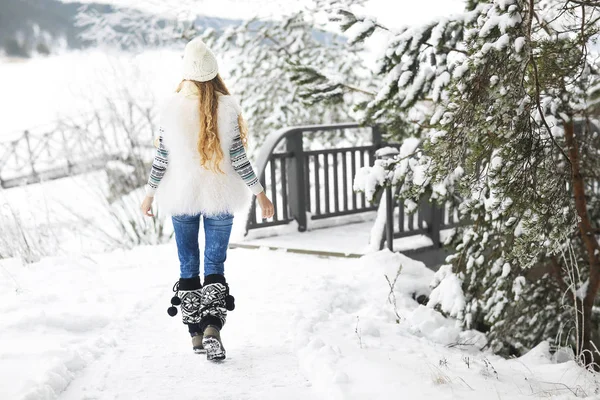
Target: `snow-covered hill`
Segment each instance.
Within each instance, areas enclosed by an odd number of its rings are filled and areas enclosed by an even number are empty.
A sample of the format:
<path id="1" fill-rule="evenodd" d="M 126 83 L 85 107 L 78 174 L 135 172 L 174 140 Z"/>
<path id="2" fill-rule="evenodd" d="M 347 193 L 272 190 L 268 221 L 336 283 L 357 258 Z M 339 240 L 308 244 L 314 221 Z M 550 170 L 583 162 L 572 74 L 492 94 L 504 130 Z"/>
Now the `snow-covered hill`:
<path id="1" fill-rule="evenodd" d="M 152 14 L 157 13 L 156 22 L 162 24 L 167 24 L 176 18 L 176 13 L 172 4 L 161 9 L 148 9 L 144 11 L 144 2 L 137 1 L 133 2 L 89 1 L 33 0 L 3 0 L 0 6 L 0 54 L 16 57 L 26 58 L 49 54 L 54 54 L 68 50 L 87 48 L 93 44 L 81 37 L 85 27 L 77 23 L 76 17 L 80 9 L 84 5 L 93 11 L 95 15 L 111 17 L 118 12 L 131 12 L 136 9 L 138 19 L 153 19 Z M 238 24 L 241 20 L 215 17 L 206 17 L 199 9 L 194 20 L 195 26 L 201 30 L 208 29 L 222 30 L 229 26 Z M 136 26 L 137 34 L 148 35 L 153 27 L 148 24 Z M 119 32 L 128 32 L 131 28 L 124 24 L 118 24 Z M 149 2 L 156 6 L 163 2 Z"/>
<path id="2" fill-rule="evenodd" d="M 27 266 L 14 259 L 0 261 L 0 399 L 262 399 L 527 399 L 539 397 L 565 398 L 592 397 L 599 391 L 598 377 L 585 371 L 563 353 L 552 357 L 544 343 L 520 359 L 505 360 L 477 349 L 484 341 L 482 335 L 459 331 L 454 322 L 413 300 L 413 294 L 427 294 L 432 272 L 416 261 L 384 251 L 358 259 L 331 259 L 263 250 L 231 249 L 225 269 L 237 304 L 222 332 L 229 358 L 221 364 L 208 363 L 203 356 L 192 353 L 188 335 L 179 319 L 166 315 L 173 282 L 178 278 L 176 250 L 172 244 L 75 258 L 48 258 Z M 396 311 L 388 300 L 389 288 L 385 275 L 393 282 L 399 267 L 403 266 L 394 288 Z"/>

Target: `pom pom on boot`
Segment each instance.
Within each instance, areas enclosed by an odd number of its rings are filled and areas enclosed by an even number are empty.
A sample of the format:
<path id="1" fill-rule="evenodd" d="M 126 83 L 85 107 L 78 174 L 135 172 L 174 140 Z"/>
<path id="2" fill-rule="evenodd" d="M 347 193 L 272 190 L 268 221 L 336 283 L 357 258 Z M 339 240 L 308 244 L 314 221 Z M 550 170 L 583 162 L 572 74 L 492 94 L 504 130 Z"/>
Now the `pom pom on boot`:
<path id="1" fill-rule="evenodd" d="M 173 288 L 175 294 L 171 299 L 171 307 L 169 307 L 167 311 L 169 315 L 173 317 L 178 314 L 176 306 L 180 306 L 182 315 L 182 320 L 184 324 L 200 323 L 200 317 L 199 313 L 201 306 L 201 288 L 202 288 L 199 277 L 195 277 L 193 278 L 180 278 L 178 282 L 176 282 Z"/>

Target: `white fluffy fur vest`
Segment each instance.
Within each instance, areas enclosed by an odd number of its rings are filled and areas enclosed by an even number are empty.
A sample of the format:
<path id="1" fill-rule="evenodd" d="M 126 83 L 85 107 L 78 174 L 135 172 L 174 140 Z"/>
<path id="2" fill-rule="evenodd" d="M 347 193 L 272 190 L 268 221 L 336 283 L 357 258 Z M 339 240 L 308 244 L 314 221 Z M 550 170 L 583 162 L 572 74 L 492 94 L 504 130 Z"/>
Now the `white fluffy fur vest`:
<path id="1" fill-rule="evenodd" d="M 201 166 L 197 145 L 200 127 L 199 120 L 199 98 L 195 96 L 186 96 L 182 94 L 175 94 L 165 105 L 161 118 L 161 125 L 164 129 L 163 142 L 169 153 L 167 170 L 159 185 L 156 195 L 158 205 L 161 210 L 174 215 L 194 215 L 200 213 L 207 215 L 214 215 L 227 212 L 232 213 L 247 207 L 250 199 L 250 191 L 231 165 L 229 150 L 234 138 L 238 133 L 238 122 L 239 106 L 233 97 L 224 95 L 219 97 L 218 112 L 218 133 L 224 158 L 219 165 L 224 174 L 216 173 Z"/>

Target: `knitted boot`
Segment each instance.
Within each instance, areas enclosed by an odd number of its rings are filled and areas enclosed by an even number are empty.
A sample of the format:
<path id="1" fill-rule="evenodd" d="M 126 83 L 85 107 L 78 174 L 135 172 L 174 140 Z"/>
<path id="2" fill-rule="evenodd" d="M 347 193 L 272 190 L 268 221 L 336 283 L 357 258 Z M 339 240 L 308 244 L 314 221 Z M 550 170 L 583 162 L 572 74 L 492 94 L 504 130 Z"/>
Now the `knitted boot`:
<path id="1" fill-rule="evenodd" d="M 208 360 L 221 360 L 225 358 L 225 351 L 222 344 L 220 336 L 220 331 L 225 323 L 227 315 L 227 310 L 234 310 L 234 298 L 229 295 L 229 289 L 227 284 L 223 275 L 213 274 L 205 277 L 205 284 L 201 291 L 201 300 L 202 306 L 200 310 L 200 321 L 199 326 L 204 335 L 203 342 L 203 346 L 206 350 Z"/>
<path id="2" fill-rule="evenodd" d="M 171 300 L 172 305 L 168 310 L 169 315 L 174 316 L 178 313 L 176 306 L 180 305 L 182 317 L 182 322 L 187 325 L 192 337 L 192 343 L 194 351 L 199 352 L 203 351 L 202 342 L 202 331 L 199 325 L 201 319 L 200 315 L 201 301 L 201 285 L 199 276 L 192 278 L 181 278 L 174 286 L 173 291 L 177 293 Z"/>

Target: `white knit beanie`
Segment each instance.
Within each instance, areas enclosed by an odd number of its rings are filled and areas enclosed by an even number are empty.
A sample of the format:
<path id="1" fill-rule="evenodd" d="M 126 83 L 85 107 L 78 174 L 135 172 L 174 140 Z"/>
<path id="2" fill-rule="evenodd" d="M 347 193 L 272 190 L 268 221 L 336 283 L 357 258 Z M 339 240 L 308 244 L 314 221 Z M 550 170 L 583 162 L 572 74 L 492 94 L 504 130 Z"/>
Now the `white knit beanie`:
<path id="1" fill-rule="evenodd" d="M 183 79 L 203 82 L 211 80 L 217 75 L 218 71 L 217 60 L 212 52 L 200 38 L 195 38 L 187 44 L 184 51 L 183 64 Z"/>

